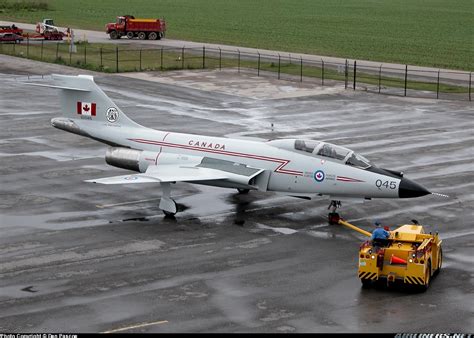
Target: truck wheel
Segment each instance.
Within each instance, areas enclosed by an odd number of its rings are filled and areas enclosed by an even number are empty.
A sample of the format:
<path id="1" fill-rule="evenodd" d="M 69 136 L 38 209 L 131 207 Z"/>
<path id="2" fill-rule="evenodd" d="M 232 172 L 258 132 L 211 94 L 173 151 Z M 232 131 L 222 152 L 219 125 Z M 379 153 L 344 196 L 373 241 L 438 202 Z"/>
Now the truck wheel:
<path id="1" fill-rule="evenodd" d="M 146 33 L 144 32 L 139 32 L 138 35 L 137 35 L 140 40 L 145 40 L 146 38 Z"/>
<path id="2" fill-rule="evenodd" d="M 134 33 L 132 32 L 127 32 L 127 38 L 132 39 L 134 38 Z"/>
<path id="3" fill-rule="evenodd" d="M 119 36 L 117 32 L 115 31 L 111 31 L 109 34 L 110 38 L 113 39 L 118 39 Z"/>
<path id="4" fill-rule="evenodd" d="M 160 40 L 161 40 L 162 36 L 163 38 L 163 34 L 164 33 L 160 32 L 159 31 L 157 39 Z"/>
<path id="5" fill-rule="evenodd" d="M 438 256 L 438 263 L 436 271 L 434 272 L 434 276 L 438 275 L 441 269 L 442 265 L 442 261 L 443 257 L 442 248 L 440 248 Z"/>
<path id="6" fill-rule="evenodd" d="M 148 36 L 148 39 L 151 40 L 156 40 L 158 36 L 159 35 L 155 32 L 150 32 Z"/>

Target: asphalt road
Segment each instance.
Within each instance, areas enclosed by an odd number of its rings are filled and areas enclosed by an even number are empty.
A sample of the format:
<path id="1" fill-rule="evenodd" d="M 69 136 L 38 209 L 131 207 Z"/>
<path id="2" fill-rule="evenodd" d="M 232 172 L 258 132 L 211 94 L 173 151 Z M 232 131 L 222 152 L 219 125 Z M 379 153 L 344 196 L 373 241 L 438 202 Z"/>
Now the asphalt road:
<path id="1" fill-rule="evenodd" d="M 160 186 L 106 186 L 83 183 L 86 179 L 116 175 L 126 172 L 104 164 L 105 145 L 54 129 L 48 121 L 61 114 L 55 90 L 26 86 L 18 74 L 87 73 L 81 70 L 0 55 L 0 126 L 0 332 L 431 332 L 473 332 L 473 207 L 474 110 L 469 102 L 399 98 L 296 83 L 222 71 L 112 75 L 96 74 L 96 81 L 133 120 L 152 128 L 201 134 L 259 138 L 296 137 L 322 139 L 355 149 L 382 167 L 404 171 L 406 176 L 437 192 L 447 194 L 450 198 L 430 196 L 409 200 L 376 200 L 362 204 L 346 203 L 340 211 L 345 218 L 371 231 L 374 218 L 392 226 L 417 218 L 430 231 L 440 231 L 445 255 L 443 270 L 425 294 L 395 289 L 362 289 L 357 274 L 357 253 L 364 236 L 326 223 L 328 200 L 307 201 L 263 193 L 237 194 L 232 190 L 178 183 L 172 193 L 183 210 L 175 220 L 165 219 L 158 209 Z"/>

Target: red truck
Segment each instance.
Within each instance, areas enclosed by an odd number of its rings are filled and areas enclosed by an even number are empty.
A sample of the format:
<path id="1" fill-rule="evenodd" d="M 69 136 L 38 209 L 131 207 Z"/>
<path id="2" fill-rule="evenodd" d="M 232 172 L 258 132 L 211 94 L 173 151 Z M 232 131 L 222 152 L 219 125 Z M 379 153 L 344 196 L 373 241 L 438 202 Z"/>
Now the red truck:
<path id="1" fill-rule="evenodd" d="M 23 30 L 18 28 L 14 23 L 12 26 L 0 26 L 0 33 L 12 33 L 17 35 L 22 36 L 23 32 Z"/>
<path id="2" fill-rule="evenodd" d="M 111 39 L 118 39 L 125 35 L 130 39 L 137 37 L 142 40 L 147 39 L 154 40 L 163 38 L 166 30 L 166 24 L 164 19 L 137 19 L 133 16 L 127 15 L 123 16 L 118 16 L 116 23 L 108 23 L 106 26 L 106 33 L 109 34 Z"/>

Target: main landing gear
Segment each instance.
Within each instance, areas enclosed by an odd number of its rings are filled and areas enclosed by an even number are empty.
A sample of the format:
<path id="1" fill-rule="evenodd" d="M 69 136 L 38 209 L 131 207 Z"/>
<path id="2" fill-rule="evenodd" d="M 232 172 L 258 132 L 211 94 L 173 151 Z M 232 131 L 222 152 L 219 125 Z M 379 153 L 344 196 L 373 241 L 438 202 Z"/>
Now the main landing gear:
<path id="1" fill-rule="evenodd" d="M 328 215 L 328 220 L 329 224 L 333 225 L 338 223 L 340 219 L 340 215 L 336 212 L 337 209 L 341 207 L 341 201 L 332 200 L 328 208 L 330 211 Z"/>
<path id="2" fill-rule="evenodd" d="M 177 204 L 171 197 L 171 183 L 169 182 L 162 182 L 161 184 L 160 182 L 162 189 L 162 197 L 160 202 L 159 207 L 163 212 L 165 216 L 172 217 L 177 213 Z"/>

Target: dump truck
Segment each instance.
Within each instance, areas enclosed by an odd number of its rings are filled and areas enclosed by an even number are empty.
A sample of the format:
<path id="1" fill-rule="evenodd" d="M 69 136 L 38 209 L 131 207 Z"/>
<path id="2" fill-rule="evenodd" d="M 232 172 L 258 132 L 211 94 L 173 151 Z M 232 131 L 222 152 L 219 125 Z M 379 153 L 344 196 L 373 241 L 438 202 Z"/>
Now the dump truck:
<path id="1" fill-rule="evenodd" d="M 438 233 L 425 233 L 422 225 L 413 220 L 413 224 L 405 224 L 390 232 L 389 238 L 385 240 L 368 240 L 361 244 L 359 252 L 358 276 L 362 283 L 363 287 L 369 287 L 378 282 L 386 283 L 389 286 L 396 283 L 413 287 L 421 291 L 426 291 L 429 287 L 432 278 L 440 272 L 442 264 L 442 241 L 439 237 Z M 339 224 L 346 226 L 365 235 L 370 237 L 371 233 L 357 227 L 340 218 Z"/>
<path id="2" fill-rule="evenodd" d="M 164 37 L 166 30 L 166 23 L 164 19 L 136 19 L 134 16 L 128 15 L 118 16 L 115 23 L 110 23 L 106 24 L 106 32 L 110 37 L 112 39 L 119 39 L 123 36 L 127 36 L 130 40 L 136 37 L 141 40 L 149 39 L 150 40 L 158 40 Z"/>

